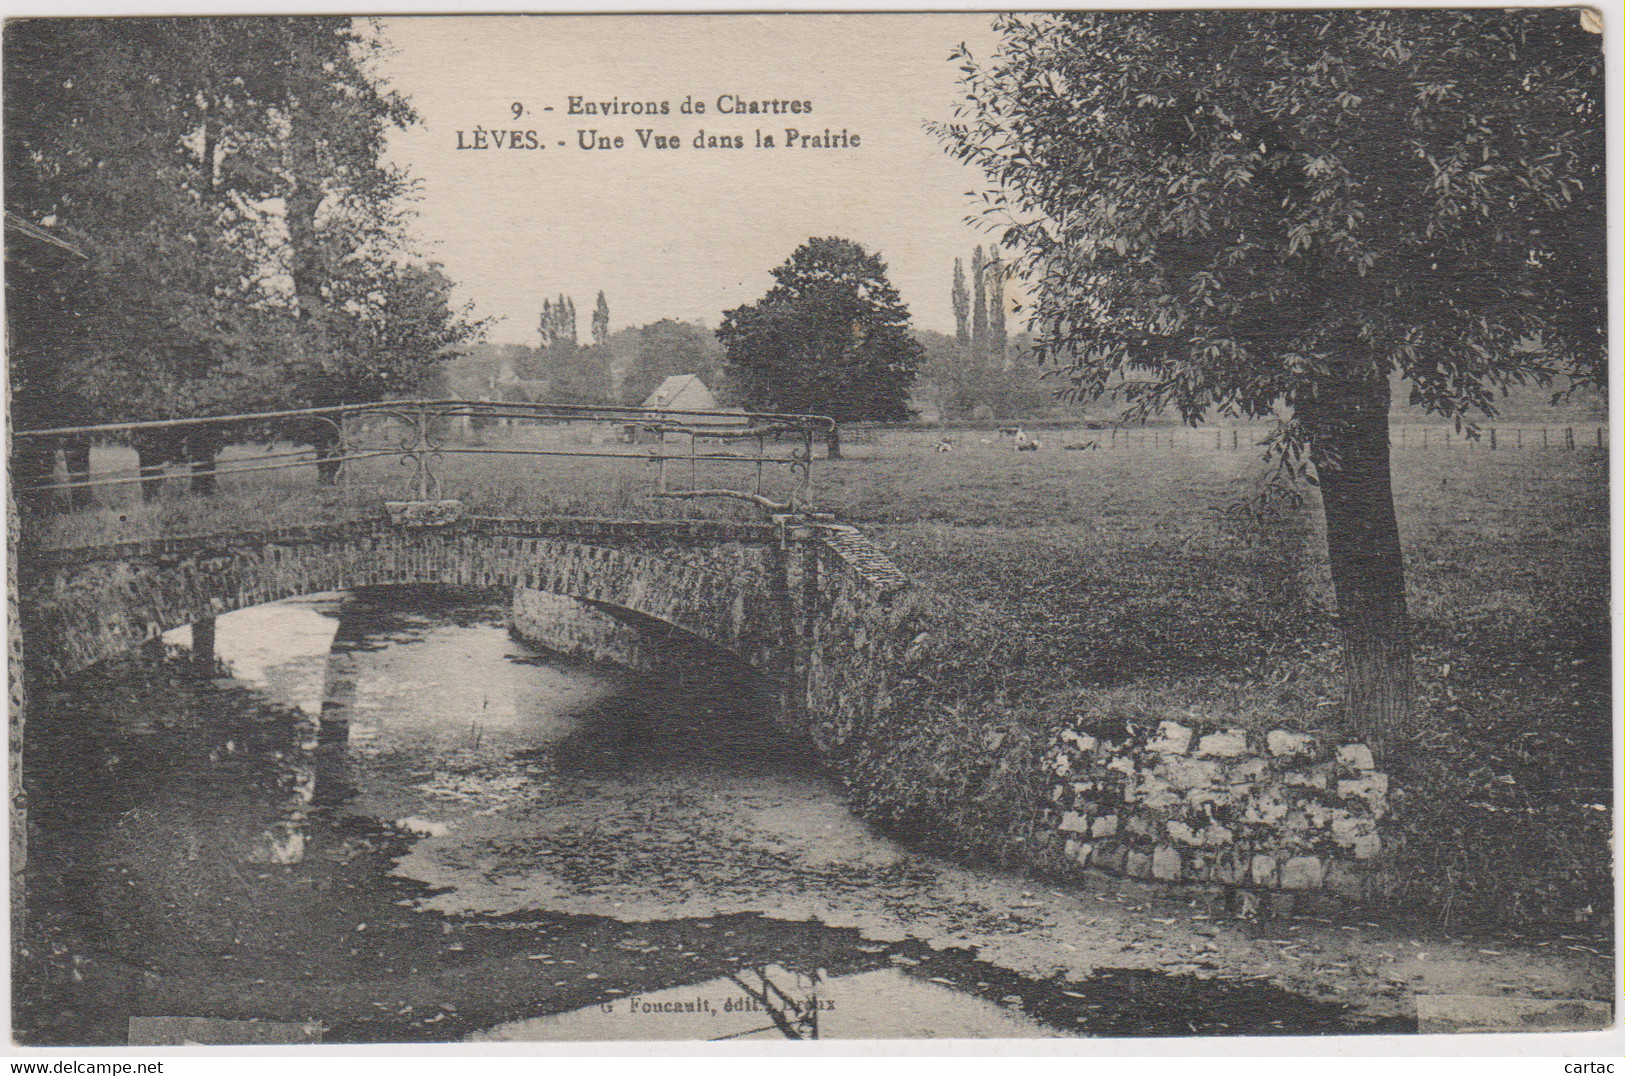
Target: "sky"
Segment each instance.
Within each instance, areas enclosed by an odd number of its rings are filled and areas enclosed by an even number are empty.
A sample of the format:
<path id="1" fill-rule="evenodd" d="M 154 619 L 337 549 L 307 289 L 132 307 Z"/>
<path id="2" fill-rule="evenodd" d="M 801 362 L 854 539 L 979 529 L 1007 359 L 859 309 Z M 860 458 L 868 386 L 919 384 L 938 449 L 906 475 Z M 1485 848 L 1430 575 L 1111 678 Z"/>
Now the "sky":
<path id="1" fill-rule="evenodd" d="M 839 235 L 880 253 L 918 328 L 953 332 L 950 291 L 954 263 L 994 237 L 964 220 L 976 207 L 966 193 L 986 186 L 981 174 L 951 158 L 923 124 L 953 119 L 959 73 L 948 54 L 961 41 L 985 58 L 995 43 L 989 14 L 818 15 L 512 16 L 390 18 L 381 23 L 391 51 L 381 70 L 391 87 L 410 98 L 421 123 L 391 136 L 388 156 L 420 181 L 416 234 L 479 315 L 501 319 L 489 332 L 491 341 L 534 344 L 541 302 L 571 295 L 585 340 L 597 292 L 605 291 L 613 330 L 670 317 L 718 326 L 725 310 L 760 299 L 772 283 L 770 272 L 811 236 Z M 666 102 L 669 114 L 583 114 L 587 102 Z M 811 103 L 802 113 L 728 114 L 741 100 Z M 787 127 L 808 135 L 847 134 L 847 146 L 784 145 Z M 744 148 L 694 147 L 700 133 L 743 138 Z M 621 149 L 581 149 L 582 131 L 624 142 Z M 681 148 L 656 149 L 653 139 L 672 135 Z M 521 150 L 508 148 L 511 130 L 521 130 Z M 682 111 L 689 99 L 704 106 L 704 113 Z M 757 131 L 776 145 L 757 149 Z"/>

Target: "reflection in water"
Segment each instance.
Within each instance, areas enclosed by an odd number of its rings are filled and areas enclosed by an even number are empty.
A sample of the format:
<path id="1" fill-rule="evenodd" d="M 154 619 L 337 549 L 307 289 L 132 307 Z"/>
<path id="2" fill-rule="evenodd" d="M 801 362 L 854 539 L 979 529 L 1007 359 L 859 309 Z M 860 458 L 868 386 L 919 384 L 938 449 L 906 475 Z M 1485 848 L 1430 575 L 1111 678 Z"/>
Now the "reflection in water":
<path id="1" fill-rule="evenodd" d="M 907 921 L 939 900 L 935 869 L 854 818 L 805 745 L 771 725 L 754 675 L 702 648 L 671 650 L 672 676 L 645 676 L 547 658 L 506 635 L 501 597 L 409 588 L 379 588 L 280 603 L 218 617 L 214 673 L 131 654 L 34 701 L 25 776 L 30 800 L 29 953 L 17 976 L 16 1034 L 28 1043 L 122 1044 L 130 1015 L 323 1022 L 328 1041 L 455 1041 L 472 1035 L 505 1039 L 978 1036 L 1340 1030 L 1340 1011 L 1265 985 L 1178 983 L 1166 976 L 1083 985 L 1024 979 L 960 951 L 864 938 L 857 929 L 826 926 L 833 908 L 851 924 L 875 907 Z M 184 629 L 166 641 L 184 651 Z"/>

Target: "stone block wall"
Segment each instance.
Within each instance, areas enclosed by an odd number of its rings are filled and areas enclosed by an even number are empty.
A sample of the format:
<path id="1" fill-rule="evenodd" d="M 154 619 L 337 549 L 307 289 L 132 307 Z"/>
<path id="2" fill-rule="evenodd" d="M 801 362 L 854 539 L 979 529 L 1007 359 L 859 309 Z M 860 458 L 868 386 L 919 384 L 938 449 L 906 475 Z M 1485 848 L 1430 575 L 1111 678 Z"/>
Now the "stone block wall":
<path id="1" fill-rule="evenodd" d="M 525 643 L 582 660 L 611 663 L 638 670 L 656 669 L 661 659 L 660 646 L 647 625 L 578 599 L 523 587 L 514 590 L 509 610 L 509 631 Z"/>
<path id="2" fill-rule="evenodd" d="M 796 680 L 803 687 L 808 732 L 816 745 L 826 751 L 854 742 L 895 707 L 892 688 L 918 632 L 922 600 L 907 578 L 856 529 L 836 526 L 818 527 L 818 541 L 806 545 L 806 555 L 792 570 L 791 584 L 800 601 Z"/>
<path id="3" fill-rule="evenodd" d="M 1271 890 L 1300 891 L 1324 890 L 1354 900 L 1365 898 L 1381 843 L 1377 826 L 1386 809 L 1388 777 L 1376 770 L 1370 749 L 1360 744 L 1338 745 L 1319 736 L 1276 730 L 1263 735 L 1238 728 L 1203 728 L 1165 721 L 1152 730 L 1130 730 L 1114 738 L 1103 738 L 1075 728 L 1062 729 L 1044 760 L 1049 795 L 1044 826 L 1052 860 L 1065 868 L 1087 867 L 1129 877 L 1172 883 L 1202 883 Z"/>

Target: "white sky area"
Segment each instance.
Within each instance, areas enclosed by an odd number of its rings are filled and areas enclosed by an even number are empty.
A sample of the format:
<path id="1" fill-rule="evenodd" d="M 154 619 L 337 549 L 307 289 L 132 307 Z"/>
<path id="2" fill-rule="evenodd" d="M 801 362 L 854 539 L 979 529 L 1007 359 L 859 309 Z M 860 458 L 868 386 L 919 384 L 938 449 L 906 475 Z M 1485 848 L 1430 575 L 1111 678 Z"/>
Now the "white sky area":
<path id="1" fill-rule="evenodd" d="M 670 317 L 719 325 L 723 311 L 759 299 L 772 284 L 769 272 L 811 236 L 840 235 L 881 254 L 918 327 L 953 332 L 950 292 L 953 263 L 994 236 L 964 222 L 975 206 L 966 192 L 983 189 L 980 173 L 954 160 L 924 127 L 926 120 L 952 121 L 959 71 L 947 56 L 963 40 L 979 58 L 993 51 L 990 14 L 402 17 L 381 22 L 393 51 L 382 73 L 416 108 L 421 124 L 391 137 L 390 156 L 421 182 L 417 233 L 479 315 L 500 317 L 488 339 L 534 345 L 541 302 L 563 293 L 573 298 L 584 343 L 597 291 L 606 292 L 613 330 Z M 670 116 L 571 116 L 570 98 L 670 101 Z M 458 150 L 458 131 L 469 145 L 477 128 L 535 130 L 545 150 Z M 811 114 L 732 116 L 715 111 L 723 93 L 741 98 L 812 101 Z M 785 128 L 860 135 L 858 149 L 784 148 Z M 745 137 L 744 149 L 694 149 L 700 130 Z M 623 150 L 581 150 L 577 131 L 624 137 Z M 680 150 L 642 149 L 636 129 L 680 136 Z M 678 108 L 689 97 L 706 105 L 705 115 L 683 115 Z M 757 128 L 780 146 L 755 149 Z M 525 118 L 513 120 L 512 103 L 525 105 Z"/>

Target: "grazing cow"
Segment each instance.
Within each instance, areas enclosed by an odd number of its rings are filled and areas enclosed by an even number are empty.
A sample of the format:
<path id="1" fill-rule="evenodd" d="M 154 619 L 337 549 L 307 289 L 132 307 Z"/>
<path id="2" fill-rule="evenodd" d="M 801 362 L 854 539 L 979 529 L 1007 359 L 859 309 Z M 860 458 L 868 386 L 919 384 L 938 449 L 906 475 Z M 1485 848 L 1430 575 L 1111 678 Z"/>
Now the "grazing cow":
<path id="1" fill-rule="evenodd" d="M 1016 448 L 1017 452 L 1027 452 L 1036 451 L 1041 448 L 1041 441 L 1036 438 L 1032 438 L 1017 443 Z"/>
<path id="2" fill-rule="evenodd" d="M 935 451 L 940 453 L 951 452 L 953 448 L 953 442 L 950 438 L 943 437 L 935 444 Z"/>

